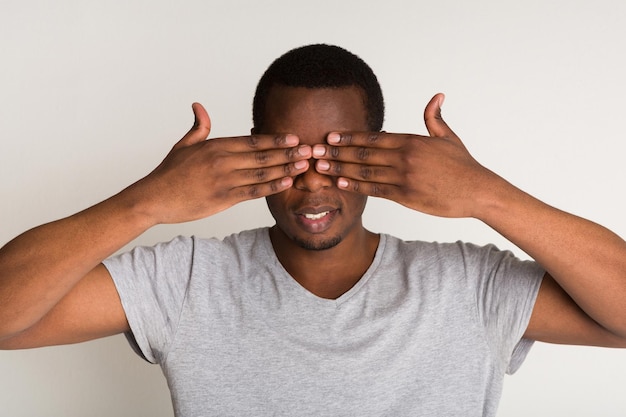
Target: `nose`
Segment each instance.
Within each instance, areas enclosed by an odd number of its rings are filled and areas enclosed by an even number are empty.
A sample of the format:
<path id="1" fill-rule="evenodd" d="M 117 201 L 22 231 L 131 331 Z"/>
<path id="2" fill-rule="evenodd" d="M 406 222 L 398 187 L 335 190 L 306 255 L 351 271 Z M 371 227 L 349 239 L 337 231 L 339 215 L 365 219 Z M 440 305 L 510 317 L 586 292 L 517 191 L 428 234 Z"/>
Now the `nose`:
<path id="1" fill-rule="evenodd" d="M 312 158 L 309 161 L 309 169 L 303 173 L 295 177 L 294 184 L 295 188 L 301 191 L 316 192 L 333 186 L 333 180 L 330 176 L 321 174 L 316 171 L 315 166 L 316 160 Z"/>

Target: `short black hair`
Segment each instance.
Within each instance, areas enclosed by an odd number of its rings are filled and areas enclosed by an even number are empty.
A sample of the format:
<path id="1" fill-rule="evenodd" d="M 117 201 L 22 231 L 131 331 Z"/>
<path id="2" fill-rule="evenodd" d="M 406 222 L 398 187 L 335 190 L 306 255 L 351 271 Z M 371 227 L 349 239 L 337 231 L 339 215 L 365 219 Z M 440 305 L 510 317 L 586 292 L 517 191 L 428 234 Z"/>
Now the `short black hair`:
<path id="1" fill-rule="evenodd" d="M 276 85 L 291 87 L 302 87 L 314 89 L 323 88 L 338 88 L 355 86 L 363 89 L 368 128 L 372 131 L 380 131 L 383 125 L 384 115 L 384 101 L 381 88 L 376 76 L 370 67 L 360 58 L 354 54 L 338 46 L 323 44 L 313 44 L 293 49 L 278 58 L 270 65 L 261 78 L 257 86 L 253 102 L 253 126 L 255 131 L 262 131 L 264 122 L 267 98 L 272 87 Z"/>

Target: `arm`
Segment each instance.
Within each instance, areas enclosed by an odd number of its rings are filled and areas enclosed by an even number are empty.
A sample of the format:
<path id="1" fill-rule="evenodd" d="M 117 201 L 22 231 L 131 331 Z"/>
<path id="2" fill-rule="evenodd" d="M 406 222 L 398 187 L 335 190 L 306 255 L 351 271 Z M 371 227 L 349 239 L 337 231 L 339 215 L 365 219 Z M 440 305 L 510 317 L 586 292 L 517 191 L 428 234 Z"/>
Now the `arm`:
<path id="1" fill-rule="evenodd" d="M 626 241 L 602 226 L 552 207 L 507 184 L 503 184 L 502 188 L 496 189 L 480 218 L 526 252 L 544 267 L 548 273 L 542 286 L 526 336 L 533 339 L 559 343 L 582 344 L 621 345 L 612 339 L 612 335 L 622 339 L 621 346 L 626 346 Z M 606 337 L 606 341 L 600 344 L 597 338 Z M 572 332 L 580 338 L 570 338 Z M 595 338 L 586 338 L 593 334 Z M 557 322 L 550 318 L 558 318 Z"/>
<path id="2" fill-rule="evenodd" d="M 419 211 L 443 217 L 473 217 L 483 221 L 537 260 L 548 272 L 537 301 L 526 336 L 534 339 L 552 342 L 626 347 L 626 242 L 602 226 L 551 207 L 518 189 L 474 160 L 461 141 L 442 119 L 440 109 L 444 95 L 437 95 L 429 102 L 424 115 L 430 137 L 379 133 L 330 133 L 327 145 L 316 145 L 313 153 L 320 159 L 315 165 L 319 172 L 337 177 L 337 186 L 351 191 L 387 198 Z"/>
<path id="3" fill-rule="evenodd" d="M 19 236 L 0 249 L 0 348 L 17 348 L 77 342 L 122 332 L 129 328 L 111 278 L 100 262 L 155 224 L 183 222 L 207 217 L 242 201 L 279 192 L 291 186 L 292 177 L 306 170 L 311 149 L 307 146 L 298 146 L 298 138 L 292 135 L 257 136 L 206 140 L 210 130 L 210 120 L 203 107 L 196 103 L 193 108 L 196 119 L 194 126 L 173 148 L 162 163 L 149 175 L 111 198 L 72 216 L 32 229 Z"/>

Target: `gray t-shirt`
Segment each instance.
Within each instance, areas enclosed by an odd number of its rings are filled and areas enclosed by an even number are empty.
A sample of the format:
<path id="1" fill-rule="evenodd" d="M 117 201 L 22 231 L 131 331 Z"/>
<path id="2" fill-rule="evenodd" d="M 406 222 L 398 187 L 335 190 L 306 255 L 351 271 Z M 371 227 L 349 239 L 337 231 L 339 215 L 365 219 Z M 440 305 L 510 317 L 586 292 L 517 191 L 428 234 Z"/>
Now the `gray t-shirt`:
<path id="1" fill-rule="evenodd" d="M 132 332 L 129 338 L 145 359 L 160 364 L 170 387 L 176 416 L 494 416 L 501 393 L 504 374 L 515 372 L 533 343 L 521 338 L 527 326 L 544 271 L 535 262 L 523 261 L 492 246 L 481 247 L 462 243 L 445 244 L 403 241 L 383 234 L 371 267 L 355 286 L 336 300 L 321 299 L 300 286 L 281 266 L 271 246 L 267 228 L 239 233 L 221 240 L 180 237 L 155 247 L 141 248 L 105 261 L 118 289 Z"/>

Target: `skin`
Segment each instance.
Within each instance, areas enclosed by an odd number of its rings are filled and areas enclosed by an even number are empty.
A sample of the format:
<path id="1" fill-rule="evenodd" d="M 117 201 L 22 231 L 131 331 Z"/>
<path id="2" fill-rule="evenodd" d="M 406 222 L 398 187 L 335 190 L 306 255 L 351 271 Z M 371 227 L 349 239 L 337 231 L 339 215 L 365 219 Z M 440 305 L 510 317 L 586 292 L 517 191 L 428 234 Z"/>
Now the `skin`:
<path id="1" fill-rule="evenodd" d="M 210 132 L 211 122 L 204 108 L 197 103 L 192 106 L 195 117 L 194 126 L 173 148 L 160 165 L 147 176 L 109 199 L 72 216 L 39 226 L 20 235 L 0 249 L 0 348 L 11 349 L 74 343 L 129 331 L 129 327 L 117 292 L 109 274 L 101 262 L 155 224 L 184 222 L 210 216 L 239 202 L 280 192 L 292 186 L 294 176 L 308 170 L 311 146 L 299 146 L 299 139 L 292 135 L 262 135 L 206 140 Z"/>
<path id="2" fill-rule="evenodd" d="M 438 93 L 426 106 L 424 119 L 430 136 L 364 132 L 333 132 L 328 135 L 326 145 L 314 145 L 313 154 L 317 159 L 316 171 L 335 177 L 338 188 L 360 193 L 386 198 L 418 211 L 444 217 L 474 217 L 489 225 L 538 261 L 547 270 L 525 337 L 536 340 L 557 343 L 626 347 L 626 242 L 608 229 L 589 221 L 554 208 L 523 192 L 477 162 L 469 153 L 460 139 L 442 119 L 441 112 L 444 96 Z"/>
<path id="3" fill-rule="evenodd" d="M 363 228 L 361 217 L 368 196 L 338 189 L 333 178 L 312 168 L 295 177 L 293 186 L 286 191 L 266 197 L 267 204 L 277 224 L 269 232 L 277 256 L 288 272 L 303 286 L 318 296 L 326 298 L 337 298 L 353 286 L 367 270 L 373 259 L 379 240 L 378 236 Z M 347 88 L 339 90 L 274 87 L 268 98 L 269 104 L 265 124 L 267 130 L 277 132 L 296 132 L 302 143 L 311 146 L 323 144 L 328 134 L 336 129 L 361 131 L 368 129 L 361 91 L 355 88 Z M 327 213 L 319 219 L 306 219 L 305 214 Z"/>
<path id="4" fill-rule="evenodd" d="M 302 286 L 321 297 L 336 298 L 352 287 L 371 262 L 379 238 L 362 227 L 361 214 L 368 194 L 387 198 L 414 210 L 447 217 L 476 217 L 492 227 L 539 261 L 547 271 L 525 336 L 547 342 L 626 347 L 626 242 L 613 233 L 594 223 L 552 208 L 519 190 L 475 161 L 457 136 L 441 118 L 442 95 L 436 95 L 425 108 L 424 119 L 430 136 L 367 132 L 359 89 L 307 90 L 284 87 L 271 91 L 267 132 L 253 132 L 252 136 L 206 140 L 210 131 L 210 119 L 201 105 L 194 104 L 195 125 L 173 148 L 162 163 L 149 175 L 107 200 L 73 216 L 27 231 L 0 249 L 0 348 L 9 349 L 71 343 L 123 332 L 129 329 L 117 292 L 101 261 L 155 224 L 182 222 L 207 217 L 247 199 L 266 197 L 277 224 L 271 230 L 272 243 L 282 264 Z M 317 220 L 303 220 L 302 215 L 329 211 L 328 217 Z"/>

